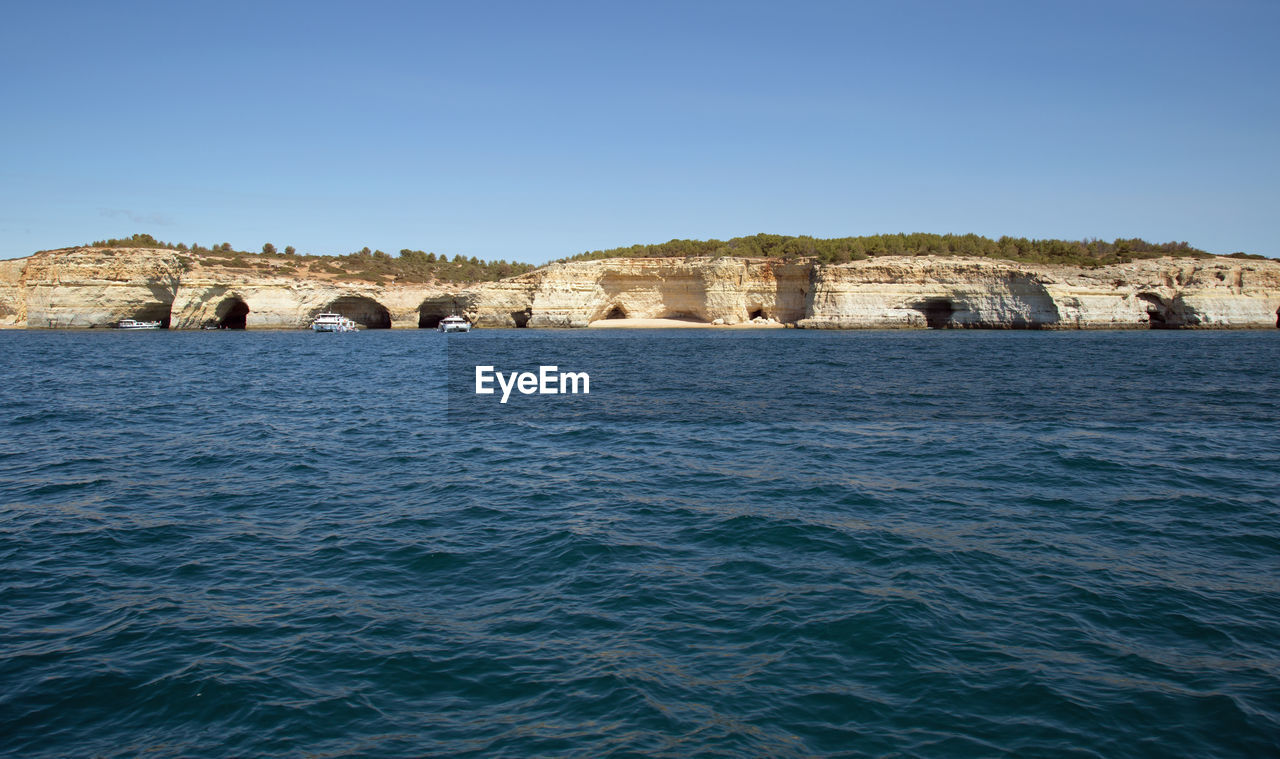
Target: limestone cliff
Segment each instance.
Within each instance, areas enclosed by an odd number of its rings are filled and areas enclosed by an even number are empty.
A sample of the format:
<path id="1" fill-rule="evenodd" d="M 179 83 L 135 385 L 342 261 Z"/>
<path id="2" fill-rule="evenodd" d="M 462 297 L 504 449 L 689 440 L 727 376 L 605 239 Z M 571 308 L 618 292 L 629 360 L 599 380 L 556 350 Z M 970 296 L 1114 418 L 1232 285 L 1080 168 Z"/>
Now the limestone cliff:
<path id="1" fill-rule="evenodd" d="M 611 318 L 683 318 L 709 322 L 719 319 L 730 325 L 745 321 L 756 315 L 791 323 L 806 316 L 806 296 L 811 284 L 811 265 L 764 260 L 646 258 L 554 264 L 524 276 L 533 283 L 529 327 L 583 327 L 592 321 Z"/>
<path id="2" fill-rule="evenodd" d="M 22 283 L 22 275 L 28 259 L 0 260 L 0 327 L 26 326 L 26 298 Z"/>
<path id="3" fill-rule="evenodd" d="M 1280 303 L 1280 262 L 1230 259 L 1153 259 L 1099 268 L 1032 265 L 986 259 L 920 258 L 877 259 L 838 266 L 818 267 L 808 313 L 798 326 L 814 328 L 891 327 L 1085 328 L 1200 327 L 1223 328 L 1276 328 Z"/>
<path id="4" fill-rule="evenodd" d="M 554 264 L 515 278 L 473 285 L 376 283 L 296 270 L 288 261 L 262 259 L 250 267 L 230 267 L 172 250 L 77 248 L 39 253 L 24 259 L 0 261 L 0 327 L 105 327 L 125 318 L 160 321 L 173 328 L 227 327 L 301 328 L 322 310 L 338 311 L 369 327 L 429 327 L 455 310 L 482 327 L 581 327 L 599 319 L 672 318 L 729 324 L 768 319 L 804 328 L 1141 328 L 1145 327 L 1274 328 L 1280 325 L 1280 262 L 1267 260 L 1163 258 L 1097 268 L 1036 265 L 981 258 L 883 257 L 839 265 L 732 258 L 624 258 Z"/>
<path id="5" fill-rule="evenodd" d="M 1280 262 L 1230 259 L 1156 259 L 1100 268 L 1035 265 L 981 258 L 925 257 L 886 257 L 837 265 L 741 259 L 612 259 L 551 265 L 520 278 L 531 286 L 529 327 L 578 327 L 605 318 L 682 318 L 733 325 L 759 317 L 807 328 L 1135 328 L 1158 327 L 1275 328 L 1280 317 Z M 475 302 L 479 315 L 484 316 L 487 286 L 479 286 Z"/>
<path id="6" fill-rule="evenodd" d="M 262 328 L 294 328 L 307 326 L 316 313 L 336 309 L 371 327 L 418 327 L 421 323 L 434 322 L 462 307 L 464 300 L 460 286 L 390 285 L 299 275 L 285 262 L 268 262 L 249 270 L 212 264 L 196 256 L 169 250 L 76 248 L 39 253 L 24 259 L 0 262 L 0 325 L 36 327 L 106 327 L 126 318 L 162 322 L 166 327 L 195 329 L 207 326 Z"/>

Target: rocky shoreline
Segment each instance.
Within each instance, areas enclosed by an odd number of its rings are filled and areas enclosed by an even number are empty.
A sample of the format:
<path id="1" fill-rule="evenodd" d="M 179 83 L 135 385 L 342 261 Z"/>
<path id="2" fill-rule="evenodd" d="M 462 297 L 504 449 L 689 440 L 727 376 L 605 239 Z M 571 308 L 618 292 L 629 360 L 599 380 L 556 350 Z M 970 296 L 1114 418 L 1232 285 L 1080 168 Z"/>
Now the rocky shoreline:
<path id="1" fill-rule="evenodd" d="M 771 323 L 808 329 L 911 328 L 1077 329 L 1162 328 L 1256 329 L 1280 327 L 1280 261 L 1224 258 L 1159 258 L 1095 268 L 1028 264 L 995 259 L 922 256 L 877 258 L 842 264 L 738 258 L 620 258 L 554 264 L 502 281 L 464 285 L 379 283 L 225 267 L 174 250 L 79 248 L 40 252 L 26 258 L 0 261 L 0 326 L 23 328 L 105 328 L 124 318 L 160 321 L 172 329 L 197 329 L 210 326 L 257 329 L 303 328 L 319 311 L 336 310 L 368 328 L 428 328 L 455 311 L 481 327 L 576 328 L 613 320 L 660 320 L 728 326 Z"/>

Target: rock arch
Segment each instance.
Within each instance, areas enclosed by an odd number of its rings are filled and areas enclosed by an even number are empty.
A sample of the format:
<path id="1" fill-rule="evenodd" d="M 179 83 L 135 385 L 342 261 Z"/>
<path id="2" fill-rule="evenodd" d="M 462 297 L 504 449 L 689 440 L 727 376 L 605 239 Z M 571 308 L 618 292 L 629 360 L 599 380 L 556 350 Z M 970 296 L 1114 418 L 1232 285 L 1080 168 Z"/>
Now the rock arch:
<path id="1" fill-rule="evenodd" d="M 218 327 L 222 329 L 235 329 L 242 330 L 247 328 L 247 317 L 250 312 L 248 305 L 242 298 L 232 296 L 224 299 L 215 309 L 215 315 Z"/>
<path id="2" fill-rule="evenodd" d="M 364 296 L 341 296 L 330 303 L 322 311 L 338 313 L 350 319 L 366 329 L 389 329 L 391 325 L 391 319 L 389 310 L 374 299 Z"/>

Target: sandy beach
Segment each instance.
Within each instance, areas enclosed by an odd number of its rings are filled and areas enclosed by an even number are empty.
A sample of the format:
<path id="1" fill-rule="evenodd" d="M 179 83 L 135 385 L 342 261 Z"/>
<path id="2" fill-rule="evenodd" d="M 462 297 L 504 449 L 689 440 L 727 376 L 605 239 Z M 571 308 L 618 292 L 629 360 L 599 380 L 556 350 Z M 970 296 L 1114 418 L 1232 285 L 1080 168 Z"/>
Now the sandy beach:
<path id="1" fill-rule="evenodd" d="M 700 321 L 664 318 L 628 318 L 624 319 L 606 319 L 593 321 L 588 324 L 588 328 L 603 329 L 674 328 L 682 329 L 693 328 L 736 329 L 758 329 L 785 328 L 784 324 L 776 322 L 755 323 L 747 322 L 731 325 L 715 325 Z"/>

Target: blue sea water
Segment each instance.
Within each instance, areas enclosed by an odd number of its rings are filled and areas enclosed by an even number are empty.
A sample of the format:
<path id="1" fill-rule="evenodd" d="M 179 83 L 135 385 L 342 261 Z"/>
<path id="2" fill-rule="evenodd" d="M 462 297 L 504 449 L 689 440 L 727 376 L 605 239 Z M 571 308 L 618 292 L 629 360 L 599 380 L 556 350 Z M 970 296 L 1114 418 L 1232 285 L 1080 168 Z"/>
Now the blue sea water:
<path id="1" fill-rule="evenodd" d="M 1280 741 L 1280 332 L 1128 332 L 482 331 L 452 336 L 406 330 L 329 336 L 292 332 L 0 332 L 0 754 L 29 757 L 113 756 L 1277 756 Z M 551 364 L 592 375 L 590 395 L 478 397 L 472 386 L 476 364 L 511 372 Z"/>

